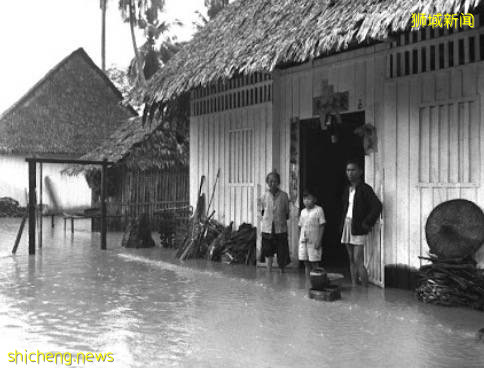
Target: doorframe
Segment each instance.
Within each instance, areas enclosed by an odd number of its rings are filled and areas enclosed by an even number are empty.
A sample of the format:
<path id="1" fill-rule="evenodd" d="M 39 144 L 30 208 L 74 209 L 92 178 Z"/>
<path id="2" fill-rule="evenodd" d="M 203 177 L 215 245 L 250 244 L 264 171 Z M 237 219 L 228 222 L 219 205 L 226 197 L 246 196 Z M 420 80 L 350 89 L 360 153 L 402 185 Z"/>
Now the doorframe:
<path id="1" fill-rule="evenodd" d="M 381 158 L 381 154 L 383 146 L 382 142 L 379 138 L 377 141 L 377 151 L 364 156 L 365 162 L 365 171 L 364 176 L 365 182 L 371 182 L 375 184 L 378 171 L 380 174 L 380 182 L 378 188 L 372 186 L 383 205 L 384 204 L 385 169 Z M 383 209 L 375 226 L 379 226 L 379 235 L 378 237 L 380 246 L 379 269 L 380 275 L 379 279 L 373 278 L 369 272 L 369 282 L 384 289 L 385 287 L 385 248 L 384 244 L 385 236 L 385 232 L 384 209 Z M 371 115 L 372 111 L 365 108 L 365 123 L 373 122 L 374 127 L 377 128 L 375 117 Z M 364 261 L 368 271 L 368 246 L 365 244 Z M 383 132 L 377 132 L 377 136 L 383 136 Z"/>
<path id="2" fill-rule="evenodd" d="M 302 182 L 304 169 L 301 145 L 301 141 L 303 125 L 309 121 L 315 119 L 319 118 L 314 116 L 306 119 L 301 119 L 297 117 L 290 118 L 291 129 L 291 133 L 297 135 L 297 142 L 295 155 L 297 156 L 297 183 L 294 184 L 297 186 L 296 202 L 293 204 L 299 209 L 301 209 Z M 374 153 L 368 155 L 364 155 L 365 168 L 364 175 L 365 182 L 369 181 L 374 182 L 377 170 L 381 170 L 381 178 L 379 188 L 374 188 L 383 204 L 384 185 L 385 181 L 384 169 L 382 165 L 378 165 L 376 161 L 380 157 Z M 370 282 L 375 285 L 384 288 L 385 284 L 385 266 L 384 227 L 383 211 L 377 223 L 379 233 L 377 238 L 379 243 L 379 267 L 380 275 L 379 279 L 370 276 Z M 370 118 L 368 115 L 369 111 L 365 109 L 366 110 L 350 111 L 344 113 L 364 112 L 365 116 L 365 124 Z M 365 265 L 367 265 L 368 257 L 368 244 L 365 247 Z M 298 128 L 293 132 L 294 127 Z M 291 167 L 292 162 L 288 163 Z"/>

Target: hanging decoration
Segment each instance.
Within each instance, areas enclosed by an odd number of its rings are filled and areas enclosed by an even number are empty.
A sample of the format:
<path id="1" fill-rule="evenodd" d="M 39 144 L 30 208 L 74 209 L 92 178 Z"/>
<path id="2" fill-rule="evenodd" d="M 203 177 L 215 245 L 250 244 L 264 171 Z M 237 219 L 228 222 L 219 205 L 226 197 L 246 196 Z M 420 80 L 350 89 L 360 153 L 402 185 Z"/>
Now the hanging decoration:
<path id="1" fill-rule="evenodd" d="M 365 124 L 357 128 L 354 132 L 355 134 L 362 138 L 363 146 L 365 154 L 366 156 L 372 153 L 377 152 L 377 134 L 375 126 L 370 124 Z"/>
<path id="2" fill-rule="evenodd" d="M 327 80 L 322 80 L 321 96 L 313 98 L 313 116 L 319 115 L 321 128 L 323 130 L 328 130 L 331 136 L 332 143 L 337 143 L 338 139 L 337 129 L 337 125 L 342 123 L 340 112 L 348 110 L 349 92 L 334 92 L 334 85 L 329 85 Z"/>

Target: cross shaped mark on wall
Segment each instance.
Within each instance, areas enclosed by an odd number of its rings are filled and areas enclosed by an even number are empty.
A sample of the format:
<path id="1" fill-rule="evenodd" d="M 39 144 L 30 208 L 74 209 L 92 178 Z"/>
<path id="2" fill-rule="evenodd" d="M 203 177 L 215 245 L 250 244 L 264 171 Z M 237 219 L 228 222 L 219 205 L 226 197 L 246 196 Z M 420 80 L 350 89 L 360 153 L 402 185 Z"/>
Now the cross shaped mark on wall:
<path id="1" fill-rule="evenodd" d="M 321 84 L 321 96 L 313 98 L 313 116 L 319 115 L 322 129 L 326 129 L 328 125 L 331 125 L 331 117 L 335 118 L 337 123 L 341 123 L 341 119 L 340 112 L 348 110 L 348 105 L 349 95 L 348 91 L 342 92 L 334 92 L 334 85 L 329 85 L 327 80 L 323 80 Z"/>

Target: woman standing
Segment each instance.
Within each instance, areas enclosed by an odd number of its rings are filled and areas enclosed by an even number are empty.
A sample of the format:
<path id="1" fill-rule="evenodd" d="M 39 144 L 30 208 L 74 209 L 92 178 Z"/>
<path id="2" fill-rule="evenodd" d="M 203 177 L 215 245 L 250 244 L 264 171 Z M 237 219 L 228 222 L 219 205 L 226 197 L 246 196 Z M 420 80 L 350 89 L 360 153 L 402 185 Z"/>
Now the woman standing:
<path id="1" fill-rule="evenodd" d="M 287 221 L 289 218 L 289 202 L 287 193 L 279 189 L 281 181 L 280 176 L 277 172 L 273 171 L 266 176 L 267 190 L 261 198 L 262 212 L 262 237 L 261 262 L 266 261 L 269 272 L 272 272 L 273 257 L 277 253 L 277 262 L 282 274 L 285 268 L 290 262 L 287 227 Z"/>
<path id="2" fill-rule="evenodd" d="M 368 274 L 364 264 L 364 244 L 366 240 L 366 236 L 374 225 L 380 214 L 382 209 L 382 204 L 375 194 L 372 188 L 362 180 L 363 171 L 359 162 L 353 160 L 347 162 L 346 169 L 346 173 L 349 183 L 345 190 L 343 197 L 343 205 L 342 234 L 341 243 L 345 245 L 349 256 L 351 280 L 354 287 L 357 283 L 358 275 L 364 287 L 368 285 Z"/>

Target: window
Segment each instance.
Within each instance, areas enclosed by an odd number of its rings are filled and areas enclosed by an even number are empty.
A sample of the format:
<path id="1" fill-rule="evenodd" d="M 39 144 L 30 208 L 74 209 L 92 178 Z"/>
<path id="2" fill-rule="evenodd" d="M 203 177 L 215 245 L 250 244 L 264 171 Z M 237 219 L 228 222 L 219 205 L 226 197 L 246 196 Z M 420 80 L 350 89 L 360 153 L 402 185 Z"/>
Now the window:
<path id="1" fill-rule="evenodd" d="M 480 167 L 479 160 L 480 141 L 479 143 L 480 130 L 477 101 L 472 100 L 463 100 L 459 101 L 437 104 L 421 107 L 419 113 L 419 184 L 440 184 L 444 185 L 463 184 L 478 184 Z"/>

